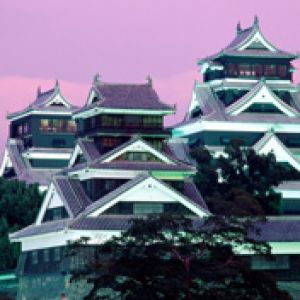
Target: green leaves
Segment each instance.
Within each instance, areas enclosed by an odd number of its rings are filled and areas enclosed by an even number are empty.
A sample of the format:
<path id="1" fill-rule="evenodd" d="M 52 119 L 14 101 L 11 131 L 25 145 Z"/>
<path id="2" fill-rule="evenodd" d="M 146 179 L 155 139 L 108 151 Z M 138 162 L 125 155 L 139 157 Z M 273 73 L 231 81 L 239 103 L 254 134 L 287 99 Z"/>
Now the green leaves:
<path id="1" fill-rule="evenodd" d="M 85 299 L 111 299 L 111 294 L 115 293 L 115 299 L 129 300 L 184 299 L 194 300 L 199 299 L 269 299 L 277 300 L 290 299 L 289 296 L 282 298 L 283 294 L 269 277 L 261 277 L 260 283 L 254 280 L 254 271 L 250 270 L 249 259 L 236 254 L 242 248 L 250 253 L 265 255 L 270 253 L 269 245 L 257 241 L 248 234 L 256 231 L 256 227 L 250 219 L 244 218 L 214 216 L 205 220 L 193 219 L 177 216 L 164 215 L 158 216 L 153 215 L 148 218 L 133 219 L 131 228 L 118 237 L 114 237 L 103 245 L 95 246 L 97 259 L 88 265 L 86 270 L 80 278 L 88 277 L 94 287 Z M 75 243 L 75 250 L 81 244 Z"/>
<path id="2" fill-rule="evenodd" d="M 195 148 L 190 153 L 197 163 L 197 173 L 194 180 L 212 212 L 216 214 L 241 216 L 270 215 L 281 214 L 281 195 L 274 190 L 283 180 L 300 179 L 300 173 L 295 170 L 286 168 L 276 162 L 275 156 L 271 153 L 267 155 L 257 155 L 253 149 L 243 147 L 239 141 L 232 141 L 231 144 L 225 147 L 224 154 L 219 157 L 215 158 L 204 148 Z"/>
<path id="3" fill-rule="evenodd" d="M 9 244 L 8 233 L 18 230 L 32 223 L 35 219 L 42 200 L 42 196 L 39 191 L 37 185 L 32 185 L 28 186 L 24 182 L 20 182 L 15 180 L 9 181 L 0 178 L 0 254 L 0 271 L 15 268 L 20 251 L 18 244 Z"/>

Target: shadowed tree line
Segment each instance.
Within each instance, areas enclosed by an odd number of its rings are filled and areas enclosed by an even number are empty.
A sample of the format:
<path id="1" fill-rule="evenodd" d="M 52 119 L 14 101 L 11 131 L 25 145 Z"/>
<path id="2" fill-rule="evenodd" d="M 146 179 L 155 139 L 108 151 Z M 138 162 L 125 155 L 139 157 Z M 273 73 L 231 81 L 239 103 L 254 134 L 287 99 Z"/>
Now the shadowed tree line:
<path id="1" fill-rule="evenodd" d="M 244 149 L 238 141 L 233 141 L 225 150 L 225 154 L 215 159 L 205 148 L 195 148 L 190 152 L 197 165 L 197 173 L 194 180 L 214 215 L 203 220 L 171 215 L 151 216 L 132 220 L 131 227 L 119 237 L 114 237 L 102 245 L 96 245 L 94 259 L 89 259 L 85 267 L 72 275 L 72 281 L 86 280 L 93 286 L 85 299 L 120 299 L 124 300 L 159 299 L 184 299 L 189 300 L 200 299 L 209 300 L 222 299 L 257 300 L 261 299 L 284 300 L 292 299 L 288 293 L 279 289 L 276 282 L 270 273 L 251 269 L 249 256 L 238 255 L 242 249 L 248 253 L 265 256 L 272 260 L 268 243 L 259 242 L 253 238 L 259 234 L 255 224 L 266 220 L 264 215 L 277 215 L 281 213 L 281 196 L 274 190 L 283 180 L 300 179 L 299 173 L 276 162 L 274 154 L 258 155 L 251 149 Z M 88 242 L 84 239 L 71 245 L 69 255 L 76 255 L 76 248 L 81 247 Z"/>

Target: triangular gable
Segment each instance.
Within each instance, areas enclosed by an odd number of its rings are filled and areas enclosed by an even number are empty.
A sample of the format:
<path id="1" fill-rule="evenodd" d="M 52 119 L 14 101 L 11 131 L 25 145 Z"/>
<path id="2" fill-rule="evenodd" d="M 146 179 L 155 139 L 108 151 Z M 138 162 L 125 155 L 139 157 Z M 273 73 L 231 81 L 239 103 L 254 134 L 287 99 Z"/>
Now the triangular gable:
<path id="1" fill-rule="evenodd" d="M 92 204 L 92 209 L 88 208 L 86 216 L 91 217 L 96 217 L 101 214 L 105 214 L 105 211 L 113 206 L 119 202 L 126 202 L 147 203 L 176 202 L 181 204 L 194 213 L 200 217 L 208 216 L 209 212 L 196 203 L 193 202 L 189 199 L 175 190 L 171 188 L 164 183 L 150 176 L 146 176 L 139 180 L 133 185 L 130 184 L 136 180 L 134 179 L 128 183 L 120 187 L 116 190 L 108 194 L 96 202 Z M 127 189 L 125 185 L 129 186 Z"/>
<path id="2" fill-rule="evenodd" d="M 260 45 L 260 48 L 258 49 L 263 49 L 261 48 L 268 50 L 272 52 L 276 52 L 277 50 L 271 43 L 267 41 L 258 28 L 247 38 L 249 39 L 244 40 L 241 44 L 236 47 L 237 50 L 240 51 L 247 49 L 255 48 L 255 46 Z"/>
<path id="3" fill-rule="evenodd" d="M 90 90 L 86 103 L 87 106 L 99 100 L 100 99 L 100 95 L 98 90 L 93 86 Z"/>
<path id="4" fill-rule="evenodd" d="M 0 176 L 1 178 L 4 174 L 6 169 L 11 168 L 12 168 L 12 162 L 9 155 L 8 150 L 5 148 L 4 154 L 2 160 L 0 168 Z"/>
<path id="5" fill-rule="evenodd" d="M 285 146 L 273 132 L 267 132 L 253 147 L 253 149 L 259 154 L 267 154 L 271 152 L 275 155 L 277 161 L 280 162 L 286 162 L 288 163 L 297 170 L 300 171 L 300 161 L 298 161 L 297 157 L 296 159 L 290 150 Z"/>
<path id="6" fill-rule="evenodd" d="M 45 216 L 47 209 L 58 207 L 65 207 L 66 211 L 68 212 L 69 216 L 71 216 L 70 211 L 69 213 L 68 207 L 66 207 L 61 198 L 61 196 L 57 189 L 57 188 L 52 182 L 49 187 L 46 194 L 42 204 L 35 223 L 37 225 L 41 224 Z"/>
<path id="7" fill-rule="evenodd" d="M 283 101 L 267 86 L 262 79 L 258 84 L 251 89 L 248 93 L 238 100 L 230 105 L 226 109 L 226 113 L 234 116 L 239 114 L 247 110 L 251 105 L 255 103 L 264 104 L 271 104 L 275 106 L 278 110 L 290 117 L 295 117 L 299 115 L 299 112 L 298 112 Z"/>
<path id="8" fill-rule="evenodd" d="M 83 154 L 83 151 L 79 143 L 77 141 L 77 143 L 72 154 L 70 158 L 68 167 L 72 167 L 77 164 L 78 160 L 82 158 L 84 161 L 85 163 L 86 161 L 86 159 Z"/>
<path id="9" fill-rule="evenodd" d="M 135 138 L 124 144 L 108 153 L 104 156 L 101 158 L 101 162 L 105 163 L 110 162 L 120 157 L 129 152 L 136 152 L 134 153 L 141 152 L 139 153 L 144 152 L 149 153 L 159 160 L 160 161 L 169 164 L 174 164 L 174 161 L 171 159 L 166 155 L 161 152 L 158 151 L 150 145 L 141 139 L 139 138 Z"/>
<path id="10" fill-rule="evenodd" d="M 68 102 L 62 95 L 59 88 L 57 88 L 53 91 L 55 92 L 48 98 L 44 104 L 46 107 L 53 106 L 63 106 L 68 108 L 72 107 L 71 106 Z"/>

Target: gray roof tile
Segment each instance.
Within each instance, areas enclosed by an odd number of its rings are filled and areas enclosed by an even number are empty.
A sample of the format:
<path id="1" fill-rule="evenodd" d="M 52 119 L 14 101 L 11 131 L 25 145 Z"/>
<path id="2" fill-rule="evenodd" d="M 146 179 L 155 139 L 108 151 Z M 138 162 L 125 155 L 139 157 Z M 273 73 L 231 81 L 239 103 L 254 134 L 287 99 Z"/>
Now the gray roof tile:
<path id="1" fill-rule="evenodd" d="M 77 180 L 66 177 L 57 176 L 53 178 L 53 182 L 56 187 L 67 210 L 72 217 L 76 216 L 81 212 L 89 205 L 92 203 L 92 202 L 86 194 L 79 180 Z"/>
<path id="2" fill-rule="evenodd" d="M 147 84 L 124 84 L 104 83 L 100 82 L 98 86 L 94 87 L 95 92 L 97 93 L 100 99 L 99 100 L 76 111 L 77 112 L 82 112 L 90 109 L 96 107 L 108 108 L 125 109 L 159 110 L 163 110 L 174 111 L 174 108 L 168 105 L 161 102 L 156 92 L 151 85 Z"/>

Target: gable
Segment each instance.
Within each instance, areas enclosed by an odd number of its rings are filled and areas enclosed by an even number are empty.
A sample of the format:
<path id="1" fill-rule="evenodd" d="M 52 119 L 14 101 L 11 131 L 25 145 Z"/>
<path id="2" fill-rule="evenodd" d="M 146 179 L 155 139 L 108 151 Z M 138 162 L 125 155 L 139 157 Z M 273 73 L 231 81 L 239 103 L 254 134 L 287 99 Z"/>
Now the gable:
<path id="1" fill-rule="evenodd" d="M 255 146 L 254 144 L 254 149 L 260 154 L 267 154 L 271 152 L 275 155 L 277 161 L 280 162 L 285 162 L 297 170 L 300 171 L 300 163 L 297 158 L 296 159 L 293 155 L 285 145 L 273 134 L 272 135 L 266 142 L 261 145 L 259 145 L 260 140 Z"/>
<path id="2" fill-rule="evenodd" d="M 277 110 L 282 113 L 290 117 L 296 117 L 299 113 L 283 101 L 277 96 L 263 83 L 258 83 L 261 85 L 255 87 L 251 90 L 244 96 L 226 108 L 227 113 L 229 113 L 234 116 L 246 111 L 250 107 L 254 104 L 259 104 L 260 106 L 265 105 L 270 107 L 276 107 L 272 110 Z M 258 89 L 255 92 L 254 89 Z"/>
<path id="3" fill-rule="evenodd" d="M 253 50 L 270 50 L 259 40 L 254 40 L 244 49 L 248 50 L 246 49 Z"/>
<path id="4" fill-rule="evenodd" d="M 141 140 L 137 140 L 116 152 L 113 153 L 101 161 L 106 163 L 109 162 L 116 160 L 130 160 L 151 161 L 157 161 L 166 163 L 170 164 L 174 164 L 174 163 L 171 159 L 148 144 Z"/>
<path id="5" fill-rule="evenodd" d="M 94 89 L 96 88 L 91 88 L 90 92 L 87 99 L 86 105 L 89 105 L 94 103 L 98 101 L 99 100 L 99 96 L 96 90 Z"/>
<path id="6" fill-rule="evenodd" d="M 68 167 L 72 167 L 79 163 L 86 162 L 86 159 L 84 157 L 83 152 L 79 144 L 77 143 L 73 152 L 70 158 Z"/>
<path id="7" fill-rule="evenodd" d="M 6 148 L 5 149 L 4 154 L 2 160 L 2 162 L 0 168 L 0 177 L 2 177 L 7 169 L 10 168 L 12 168 L 12 162 L 9 156 L 9 154 Z"/>
<path id="8" fill-rule="evenodd" d="M 41 224 L 44 220 L 49 210 L 54 211 L 60 209 L 62 212 L 63 210 L 67 212 L 67 210 L 63 203 L 61 199 L 61 197 L 53 183 L 51 183 L 48 189 L 42 204 L 35 223 L 37 225 Z"/>
<path id="9" fill-rule="evenodd" d="M 48 101 L 47 99 L 46 107 L 53 106 L 60 106 L 70 108 L 70 105 L 66 100 L 61 94 L 58 90 Z"/>
<path id="10" fill-rule="evenodd" d="M 128 190 L 115 197 L 108 198 L 111 196 L 109 194 L 104 197 L 107 201 L 102 201 L 99 198 L 97 206 L 93 211 L 88 214 L 88 217 L 96 217 L 103 214 L 118 203 L 133 203 L 138 204 L 147 203 L 155 205 L 157 210 L 164 203 L 177 203 L 181 204 L 190 211 L 198 216 L 204 216 L 208 213 L 205 211 L 195 203 L 192 202 L 184 196 L 180 194 L 176 191 L 172 189 L 165 184 L 160 182 L 152 177 L 147 177 L 146 179 L 135 185 Z"/>
<path id="11" fill-rule="evenodd" d="M 247 49 L 264 49 L 269 51 L 276 52 L 276 48 L 270 43 L 266 40 L 259 30 L 258 29 L 254 35 L 253 35 L 241 45 L 236 49 L 239 51 L 241 51 Z M 257 46 L 261 48 L 255 48 L 253 47 L 258 47 Z"/>

